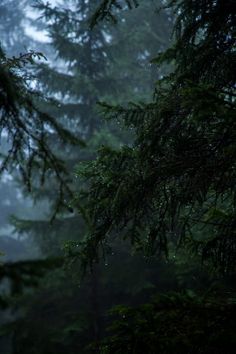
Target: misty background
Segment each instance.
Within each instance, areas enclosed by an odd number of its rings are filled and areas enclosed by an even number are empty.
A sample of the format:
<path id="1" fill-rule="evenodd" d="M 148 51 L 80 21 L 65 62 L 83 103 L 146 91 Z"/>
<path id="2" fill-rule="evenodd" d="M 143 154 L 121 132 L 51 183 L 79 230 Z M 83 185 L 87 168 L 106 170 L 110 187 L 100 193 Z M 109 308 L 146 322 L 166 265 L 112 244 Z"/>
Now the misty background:
<path id="1" fill-rule="evenodd" d="M 199 1 L 133 0 L 34 0 L 0 0 L 0 72 L 4 80 L 0 80 L 1 126 L 0 157 L 1 162 L 0 209 L 0 354 L 117 354 L 196 353 L 211 354 L 234 353 L 236 308 L 235 269 L 236 244 L 235 239 L 235 81 L 233 75 L 233 60 L 235 56 L 235 16 L 232 11 L 234 1 L 210 0 Z"/>
<path id="2" fill-rule="evenodd" d="M 104 22 L 92 31 L 89 27 L 89 21 L 99 2 L 82 0 L 61 1 L 0 0 L 0 35 L 2 47 L 8 57 L 17 57 L 30 50 L 44 53 L 47 60 L 35 60 L 35 65 L 26 65 L 25 70 L 28 76 L 29 87 L 38 92 L 37 103 L 41 109 L 55 117 L 79 138 L 87 143 L 85 148 L 67 146 L 51 131 L 50 145 L 65 163 L 69 172 L 68 181 L 75 193 L 85 183 L 76 177 L 76 169 L 81 162 L 94 160 L 98 147 L 106 145 L 116 149 L 126 143 L 131 145 L 133 138 L 132 129 L 122 129 L 120 122 L 109 122 L 104 120 L 97 104 L 98 100 L 118 104 L 131 101 L 147 102 L 152 99 L 152 94 L 156 81 L 165 74 L 165 69 L 160 70 L 149 61 L 170 45 L 173 16 L 167 11 L 157 15 L 158 1 L 153 8 L 152 2 L 143 1 L 143 7 L 135 9 L 130 13 L 127 9 L 117 14 L 119 25 Z M 96 269 L 81 282 L 78 264 L 71 263 L 64 268 L 53 269 L 47 272 L 39 283 L 37 292 L 31 286 L 21 296 L 16 295 L 13 308 L 1 311 L 2 334 L 0 341 L 1 353 L 38 353 L 74 353 L 83 352 L 90 342 L 98 340 L 103 335 L 107 320 L 107 312 L 113 305 L 124 304 L 138 304 L 148 299 L 156 285 L 161 289 L 176 287 L 177 281 L 174 276 L 166 276 L 170 266 L 154 258 L 147 262 L 143 256 L 134 254 L 130 257 L 131 249 L 129 244 L 114 240 L 113 250 Z M 13 168 L 2 175 L 0 190 L 0 238 L 1 262 L 8 263 L 61 257 L 83 238 L 86 230 L 83 220 L 74 209 L 70 208 L 70 196 L 64 200 L 64 205 L 58 204 L 57 197 L 60 191 L 53 175 L 42 184 L 35 173 L 33 189 L 29 192 L 23 183 L 17 168 Z M 6 280 L 1 283 L 1 292 L 7 296 L 11 286 Z M 7 136 L 3 134 L 1 145 L 1 154 L 9 148 Z M 155 277 L 156 268 L 163 269 L 161 277 Z"/>

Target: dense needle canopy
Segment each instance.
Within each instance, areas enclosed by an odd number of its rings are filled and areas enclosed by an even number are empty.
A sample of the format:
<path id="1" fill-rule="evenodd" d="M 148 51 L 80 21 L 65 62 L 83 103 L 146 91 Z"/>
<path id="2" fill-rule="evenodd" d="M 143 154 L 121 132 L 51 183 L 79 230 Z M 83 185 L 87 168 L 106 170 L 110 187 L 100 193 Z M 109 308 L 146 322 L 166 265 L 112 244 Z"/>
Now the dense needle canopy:
<path id="1" fill-rule="evenodd" d="M 235 0 L 95 0 L 67 0 L 58 2 L 34 1 L 41 13 L 43 20 L 38 27 L 46 25 L 57 61 L 28 70 L 30 64 L 43 57 L 42 53 L 30 52 L 9 59 L 4 52 L 0 53 L 0 104 L 0 125 L 3 139 L 2 172 L 22 177 L 31 195 L 49 212 L 56 207 L 57 214 L 52 224 L 48 219 L 40 220 L 36 210 L 35 220 L 15 220 L 15 228 L 29 246 L 35 242 L 40 248 L 44 259 L 0 264 L 0 307 L 8 307 L 13 294 L 18 296 L 13 301 L 19 309 L 16 320 L 6 312 L 0 315 L 0 339 L 9 337 L 12 343 L 11 353 L 102 353 L 121 354 L 192 353 L 219 354 L 235 352 L 235 261 L 236 257 L 235 226 L 235 159 L 236 155 L 235 98 L 235 47 L 236 29 Z M 169 28 L 174 12 L 175 20 L 172 45 L 167 51 Z M 76 147 L 79 142 L 66 128 L 86 139 L 86 148 Z M 77 260 L 82 261 L 83 269 L 90 264 L 92 272 L 87 271 L 81 279 Z M 106 127 L 99 117 L 99 108 L 109 122 Z M 25 291 L 24 296 L 19 298 L 19 293 L 38 284 L 37 291 Z M 112 251 L 98 264 L 94 263 L 112 247 Z M 155 11 L 161 3 L 163 15 L 157 16 Z M 124 139 L 115 121 L 125 128 Z M 73 208 L 64 208 L 71 197 Z M 129 8 L 135 16 L 128 23 Z M 104 144 L 96 155 L 95 149 L 100 142 Z M 71 180 L 77 163 L 77 179 Z M 110 320 L 106 311 L 118 304 L 112 311 Z M 129 244 L 122 239 L 130 242 L 136 252 L 130 252 Z M 30 73 L 39 78 L 37 85 Z M 142 72 L 134 75 L 137 65 Z M 146 61 L 153 56 L 152 62 L 149 66 Z M 200 258 L 208 267 L 201 267 Z M 70 142 L 75 146 L 67 146 L 64 142 Z M 6 9 L 6 0 L 0 8 Z M 85 231 L 87 236 L 80 243 Z M 148 104 L 147 97 L 153 97 Z"/>
<path id="2" fill-rule="evenodd" d="M 98 255 L 97 250 L 106 244 L 112 235 L 129 238 L 136 248 L 145 250 L 150 254 L 163 250 L 168 258 L 170 242 L 177 246 L 186 241 L 192 244 L 206 259 L 210 258 L 223 272 L 235 270 L 235 157 L 236 152 L 235 87 L 235 60 L 236 16 L 234 10 L 235 1 L 196 1 L 170 1 L 168 7 L 173 8 L 176 14 L 176 20 L 174 34 L 175 44 L 152 61 L 159 65 L 167 62 L 173 64 L 175 69 L 156 84 L 153 103 L 145 104 L 133 103 L 127 106 L 112 106 L 106 103 L 101 104 L 107 118 L 119 119 L 136 132 L 133 146 L 127 145 L 118 150 L 102 148 L 96 161 L 79 167 L 77 173 L 90 181 L 90 188 L 79 193 L 77 203 L 89 222 L 89 230 L 83 251 L 86 259 L 95 259 Z M 113 7 L 106 5 L 112 3 L 105 1 L 96 16 L 97 20 L 106 17 Z M 205 231 L 199 237 L 196 231 L 205 226 Z"/>

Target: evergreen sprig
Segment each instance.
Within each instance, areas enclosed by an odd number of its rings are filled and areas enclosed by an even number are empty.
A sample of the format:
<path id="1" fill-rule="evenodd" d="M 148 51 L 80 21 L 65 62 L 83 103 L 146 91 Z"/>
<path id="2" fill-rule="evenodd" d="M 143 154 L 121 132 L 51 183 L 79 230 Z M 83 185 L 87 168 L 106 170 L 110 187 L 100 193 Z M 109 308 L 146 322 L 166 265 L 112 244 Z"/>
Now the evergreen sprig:
<path id="1" fill-rule="evenodd" d="M 116 17 L 114 14 L 115 10 L 122 10 L 125 6 L 129 9 L 135 8 L 139 6 L 139 1 L 137 0 L 103 0 L 93 15 L 91 19 L 90 24 L 92 28 L 96 25 L 101 21 L 105 19 L 114 23 L 116 23 L 117 22 Z"/>
<path id="2" fill-rule="evenodd" d="M 72 144 L 83 145 L 82 141 L 76 137 L 53 117 L 39 109 L 37 103 L 38 93 L 33 90 L 23 69 L 26 65 L 34 63 L 34 59 L 41 59 L 46 57 L 41 53 L 32 51 L 22 54 L 18 57 L 7 58 L 5 54 L 1 50 L 0 57 L 0 70 L 2 79 L 0 86 L 0 125 L 1 137 L 7 137 L 7 150 L 1 151 L 1 161 L 0 174 L 5 171 L 19 173 L 29 191 L 32 189 L 32 185 L 33 175 L 40 176 L 39 180 L 44 183 L 46 177 L 53 175 L 57 178 L 59 194 L 58 203 L 61 204 L 65 195 L 70 194 L 67 180 L 68 178 L 68 173 L 65 168 L 64 163 L 55 153 L 48 142 L 49 131 L 53 130 L 62 141 Z"/>

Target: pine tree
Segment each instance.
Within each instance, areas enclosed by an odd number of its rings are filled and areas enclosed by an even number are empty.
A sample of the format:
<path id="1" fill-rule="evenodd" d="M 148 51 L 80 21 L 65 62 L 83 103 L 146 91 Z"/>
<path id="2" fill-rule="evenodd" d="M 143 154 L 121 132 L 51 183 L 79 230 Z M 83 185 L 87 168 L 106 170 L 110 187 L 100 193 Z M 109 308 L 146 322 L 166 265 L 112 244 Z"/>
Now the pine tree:
<path id="1" fill-rule="evenodd" d="M 96 147 L 101 143 L 118 146 L 124 141 L 130 140 L 130 134 L 122 134 L 114 123 L 109 123 L 102 121 L 96 102 L 108 99 L 115 103 L 121 102 L 126 97 L 136 96 L 140 100 L 147 100 L 150 89 L 159 75 L 158 71 L 154 72 L 149 63 L 151 57 L 154 53 L 154 49 L 157 37 L 160 50 L 169 45 L 170 29 L 170 20 L 165 12 L 160 19 L 162 26 L 155 22 L 156 15 L 152 10 L 152 6 L 144 5 L 150 16 L 150 22 L 144 20 L 142 11 L 138 10 L 131 19 L 126 13 L 119 28 L 109 28 L 105 25 L 91 31 L 89 26 L 91 17 L 97 5 L 74 0 L 64 6 L 52 7 L 44 2 L 38 2 L 38 8 L 50 24 L 48 28 L 52 43 L 58 55 L 54 65 L 42 65 L 37 73 L 40 79 L 40 88 L 52 100 L 42 104 L 47 112 L 56 116 L 66 126 L 84 138 L 87 144 L 86 149 L 70 148 L 65 152 L 55 135 L 51 136 L 50 147 L 60 152 L 61 159 L 65 161 L 68 170 L 71 176 L 76 165 L 81 161 L 94 159 Z M 35 223 L 29 221 L 24 224 L 22 231 L 34 233 L 38 239 L 40 233 L 49 235 L 49 243 L 51 235 L 51 250 L 57 253 L 64 240 L 68 240 L 67 234 L 74 241 L 83 234 L 83 223 L 76 215 L 68 213 L 68 208 L 57 209 L 57 200 L 58 190 L 55 190 L 52 178 L 44 189 L 34 190 L 35 199 L 49 202 L 53 209 L 61 212 L 53 226 L 49 224 L 47 220 Z M 127 33 L 129 26 L 133 27 L 136 20 L 140 23 L 140 29 L 134 41 L 132 32 L 127 39 Z M 48 244 L 43 238 L 44 251 L 48 248 Z M 151 39 L 145 47 L 140 45 L 140 42 L 146 43 L 151 36 Z M 80 236 L 75 230 L 81 229 Z M 163 27 L 167 28 L 164 34 Z M 69 195 L 67 202 L 71 199 Z"/>
<path id="2" fill-rule="evenodd" d="M 52 176 L 56 176 L 55 180 L 57 185 L 61 192 L 59 198 L 63 199 L 64 193 L 68 193 L 67 174 L 63 163 L 58 157 L 50 148 L 48 142 L 48 132 L 54 132 L 65 143 L 79 144 L 79 140 L 72 135 L 69 130 L 65 129 L 55 118 L 42 112 L 36 103 L 39 93 L 33 89 L 30 66 L 38 60 L 45 59 L 44 55 L 40 52 L 30 50 L 10 56 L 17 51 L 15 50 L 21 49 L 26 38 L 23 34 L 21 11 L 19 6 L 19 2 L 4 2 L 1 2 L 1 11 L 0 15 L 5 19 L 6 29 L 1 27 L 0 68 L 1 77 L 0 88 L 0 122 L 1 148 L 0 159 L 1 163 L 0 170 L 0 177 L 4 180 L 15 177 L 21 180 L 22 184 L 30 191 L 34 182 L 32 177 L 36 175 L 39 183 L 43 184 L 45 178 Z M 7 278 L 9 281 L 8 289 L 12 288 L 12 292 L 20 290 L 25 286 L 35 284 L 35 275 L 39 275 L 42 269 L 47 268 L 46 262 L 25 261 L 14 264 L 9 264 L 6 262 L 0 264 L 1 282 Z M 1 295 L 1 305 L 6 305 Z M 16 48 L 12 49 L 12 45 L 17 43 Z M 31 274 L 33 279 L 29 279 Z"/>
<path id="3" fill-rule="evenodd" d="M 118 151 L 103 148 L 95 162 L 81 167 L 77 174 L 91 181 L 86 195 L 83 191 L 78 200 L 79 209 L 84 208 L 90 221 L 90 232 L 80 253 L 88 263 L 98 258 L 102 249 L 114 235 L 129 239 L 136 248 L 151 254 L 163 253 L 169 260 L 172 246 L 190 251 L 193 247 L 206 263 L 224 274 L 232 273 L 235 282 L 235 97 L 235 32 L 236 18 L 234 10 L 234 1 L 194 1 L 184 0 L 168 2 L 176 11 L 175 41 L 174 46 L 152 61 L 159 65 L 168 62 L 174 62 L 174 70 L 157 84 L 153 102 L 144 105 L 116 106 L 104 104 L 104 113 L 111 118 L 119 119 L 135 130 L 136 139 L 132 146 L 124 146 Z M 234 297 L 230 299 L 228 293 L 223 295 L 219 289 L 209 296 L 200 297 L 190 291 L 187 295 L 179 294 L 169 294 L 136 308 L 119 307 L 111 314 L 116 316 L 107 338 L 100 347 L 100 353 L 174 353 L 196 353 L 221 353 L 225 351 L 233 354 L 235 343 L 232 335 L 235 325 L 235 288 L 231 285 L 228 290 L 234 288 Z M 92 23 L 113 15 L 112 10 L 122 2 L 104 0 Z"/>
<path id="4" fill-rule="evenodd" d="M 155 34 L 160 32 L 161 40 L 157 42 L 161 49 L 165 45 L 163 37 L 167 37 L 170 30 L 167 22 L 165 36 L 155 21 L 156 15 L 149 6 L 145 6 L 150 15 L 150 21 L 144 21 L 142 11 L 138 10 L 132 19 L 131 27 L 137 20 L 141 25 L 135 38 L 131 32 L 127 39 L 129 24 L 129 17 L 127 12 L 123 19 L 121 28 L 110 28 L 105 25 L 91 32 L 89 22 L 96 5 L 86 1 L 72 1 L 61 7 L 52 8 L 44 3 L 39 3 L 39 7 L 49 23 L 49 30 L 53 45 L 57 51 L 57 60 L 54 66 L 41 66 L 39 73 L 41 87 L 52 99 L 46 106 L 48 112 L 53 113 L 67 126 L 71 127 L 86 139 L 87 146 L 84 150 L 74 149 L 62 150 L 60 155 L 65 161 L 71 171 L 78 162 L 94 159 L 96 145 L 106 143 L 118 148 L 125 140 L 130 142 L 126 136 L 122 136 L 115 124 L 109 124 L 100 120 L 95 101 L 109 99 L 116 104 L 126 97 L 136 97 L 141 100 L 145 100 L 159 74 L 157 70 L 154 76 L 149 61 L 156 46 Z M 98 340 L 103 330 L 105 321 L 104 314 L 108 307 L 123 299 L 128 302 L 132 296 L 139 302 L 142 293 L 151 289 L 155 280 L 151 266 L 144 265 L 145 259 L 134 257 L 129 258 L 126 247 L 110 257 L 116 260 L 113 268 L 107 267 L 110 260 L 106 260 L 103 265 L 96 267 L 91 275 L 86 277 L 78 289 L 69 277 L 78 278 L 78 265 L 73 263 L 73 254 L 71 254 L 71 245 L 78 245 L 84 233 L 83 219 L 62 209 L 52 224 L 45 220 L 26 220 L 22 222 L 16 220 L 16 227 L 22 233 L 35 236 L 40 243 L 44 254 L 55 255 L 61 254 L 61 248 L 64 241 L 74 240 L 66 244 L 67 259 L 70 266 L 69 275 L 58 269 L 53 275 L 48 275 L 49 283 L 44 289 L 43 285 L 38 295 L 31 299 L 32 303 L 27 310 L 25 321 L 21 322 L 14 338 L 17 348 L 26 347 L 25 341 L 21 334 L 24 327 L 32 341 L 38 334 L 38 324 L 29 327 L 34 312 L 40 310 L 40 300 L 45 306 L 53 300 L 55 304 L 52 317 L 54 336 L 48 337 L 48 331 L 52 329 L 51 325 L 42 321 L 39 326 L 45 329 L 40 332 L 42 345 L 36 349 L 38 353 L 48 350 L 58 352 L 59 348 L 54 343 L 64 335 L 65 339 L 60 345 L 64 351 L 76 352 L 83 351 L 89 342 Z M 34 191 L 35 197 L 53 204 L 57 193 L 51 180 L 43 191 Z M 51 135 L 51 146 L 58 148 L 55 136 Z M 134 271 L 134 275 L 128 275 L 125 265 Z M 26 350 L 31 351 L 33 344 L 28 341 Z M 50 297 L 44 300 L 44 293 L 50 293 Z M 138 282 L 135 278 L 136 273 L 140 277 Z M 60 311 L 60 324 L 57 318 Z M 60 280 L 51 279 L 58 276 Z M 144 44 L 149 37 L 148 45 Z M 134 70 L 133 63 L 138 68 Z"/>
<path id="5" fill-rule="evenodd" d="M 168 257 L 169 245 L 170 241 L 177 245 L 188 240 L 203 256 L 205 260 L 209 259 L 224 272 L 235 271 L 235 245 L 234 241 L 235 225 L 234 199 L 235 193 L 235 89 L 234 60 L 235 17 L 232 2 L 212 1 L 197 2 L 187 1 L 171 1 L 169 6 L 174 7 L 177 16 L 175 28 L 175 44 L 152 61 L 159 65 L 168 62 L 175 62 L 174 70 L 156 84 L 154 101 L 148 104 L 133 104 L 127 107 L 103 104 L 105 114 L 112 118 L 119 119 L 135 130 L 136 137 L 133 146 L 123 146 L 119 151 L 103 148 L 96 161 L 81 168 L 78 173 L 90 182 L 90 188 L 78 198 L 79 207 L 85 208 L 92 227 L 84 249 L 86 259 L 97 258 L 97 250 L 114 234 L 129 238 L 137 248 L 141 248 L 152 254 L 161 251 Z M 198 232 L 204 224 L 207 229 L 207 236 Z M 81 206 L 82 195 L 85 201 Z M 106 9 L 102 14 L 107 15 Z"/>

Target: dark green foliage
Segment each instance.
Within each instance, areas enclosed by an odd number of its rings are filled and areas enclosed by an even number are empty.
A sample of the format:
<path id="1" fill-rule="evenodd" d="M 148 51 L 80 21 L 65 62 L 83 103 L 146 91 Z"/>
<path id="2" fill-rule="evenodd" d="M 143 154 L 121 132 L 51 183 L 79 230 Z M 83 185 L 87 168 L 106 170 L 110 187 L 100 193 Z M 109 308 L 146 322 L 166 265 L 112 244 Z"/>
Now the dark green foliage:
<path id="1" fill-rule="evenodd" d="M 55 175 L 59 186 L 60 194 L 60 201 L 62 201 L 63 195 L 68 192 L 68 188 L 65 177 L 66 173 L 63 163 L 50 148 L 48 142 L 48 130 L 51 129 L 63 140 L 77 145 L 81 142 L 75 137 L 52 117 L 44 112 L 40 111 L 35 101 L 36 93 L 32 90 L 28 81 L 29 79 L 24 73 L 23 68 L 29 63 L 33 63 L 35 58 L 42 59 L 43 53 L 31 52 L 22 54 L 18 57 L 8 58 L 1 50 L 0 57 L 0 67 L 1 75 L 0 102 L 1 108 L 0 123 L 1 135 L 7 134 L 8 140 L 8 151 L 1 153 L 1 173 L 8 169 L 16 171 L 20 173 L 27 188 L 31 191 L 32 177 L 33 173 L 37 173 L 41 184 L 43 184 L 46 176 Z"/>
<path id="2" fill-rule="evenodd" d="M 86 242 L 85 259 L 93 259 L 97 257 L 97 251 L 113 235 L 130 239 L 136 248 L 153 253 L 161 250 L 168 258 L 168 245 L 171 241 L 176 245 L 181 245 L 185 241 L 194 244 L 201 244 L 198 250 L 206 258 L 211 257 L 222 272 L 235 271 L 235 166 L 236 140 L 234 47 L 235 29 L 235 16 L 233 10 L 233 2 L 211 1 L 195 2 L 194 1 L 170 2 L 178 15 L 176 22 L 175 31 L 176 43 L 154 61 L 158 63 L 169 61 L 175 62 L 174 71 L 159 81 L 156 87 L 154 101 L 149 104 L 132 104 L 127 107 L 103 104 L 104 112 L 108 117 L 121 120 L 135 131 L 136 138 L 133 146 L 125 146 L 118 150 L 102 148 L 96 161 L 78 169 L 78 174 L 90 180 L 90 188 L 78 196 L 78 204 L 84 208 L 90 221 L 90 232 Z M 201 238 L 194 236 L 194 230 L 208 224 L 207 237 Z"/>
<path id="3" fill-rule="evenodd" d="M 44 278 L 36 297 L 31 294 L 23 300 L 25 307 L 24 316 L 17 321 L 13 335 L 14 353 L 99 353 L 206 353 L 232 353 L 235 346 L 235 278 L 222 278 L 220 274 L 235 274 L 235 155 L 236 151 L 235 102 L 235 16 L 233 10 L 234 1 L 181 1 L 163 2 L 165 18 L 174 10 L 177 18 L 174 34 L 175 43 L 172 47 L 152 60 L 152 67 L 164 65 L 163 73 L 153 70 L 147 81 L 145 75 L 134 81 L 133 97 L 148 98 L 143 93 L 159 78 L 151 103 L 118 104 L 125 95 L 129 97 L 131 90 L 123 90 L 133 73 L 126 64 L 129 56 L 138 58 L 142 68 L 153 53 L 154 45 L 148 44 L 148 49 L 138 51 L 134 56 L 129 54 L 137 48 L 135 40 L 146 41 L 150 34 L 157 39 L 160 34 L 151 20 L 148 25 L 141 21 L 143 31 L 140 37 L 133 32 L 125 41 L 132 48 L 121 58 L 121 47 L 117 46 L 116 33 L 107 23 L 97 24 L 100 20 L 117 16 L 121 21 L 121 26 L 127 34 L 126 18 L 119 15 L 119 9 L 138 6 L 137 1 L 103 1 L 92 19 L 92 26 L 96 25 L 94 32 L 90 32 L 88 23 L 95 8 L 88 1 L 71 1 L 74 11 L 69 7 L 52 7 L 42 2 L 37 2 L 49 22 L 50 34 L 60 59 L 67 68 L 61 72 L 51 66 L 41 66 L 38 72 L 42 80 L 40 88 L 50 94 L 51 99 L 44 111 L 58 113 L 58 121 L 84 136 L 88 145 L 83 151 L 72 148 L 61 151 L 60 156 L 66 163 L 65 171 L 72 169 L 76 162 L 88 160 L 77 167 L 80 186 L 79 193 L 74 196 L 73 207 L 79 211 L 83 218 L 61 211 L 52 227 L 44 220 L 20 222 L 16 217 L 13 222 L 23 235 L 30 234 L 36 238 L 39 234 L 44 254 L 61 255 L 60 245 L 65 241 L 67 269 L 56 268 Z M 19 266 L 19 272 L 7 263 L 2 269 L 2 276 L 8 275 L 26 286 L 34 285 L 34 278 L 42 275 L 41 271 L 34 273 L 24 261 Z M 55 201 L 55 190 L 52 180 L 47 182 L 44 191 L 38 189 L 34 195 L 42 200 Z M 114 120 L 128 128 L 135 140 L 112 138 L 115 131 Z M 91 265 L 92 273 L 87 272 L 79 287 L 74 282 L 79 276 L 78 260 L 83 266 Z M 95 104 L 98 99 L 102 101 L 100 108 L 111 123 L 103 130 Z M 51 132 L 46 136 L 55 150 L 59 146 L 57 134 Z M 174 289 L 180 293 L 160 295 L 150 302 L 150 295 Z M 105 316 L 106 310 L 120 303 L 124 304 L 111 311 L 112 319 Z M 101 141 L 103 145 L 94 160 L 94 149 Z M 140 5 L 151 18 L 147 3 L 140 1 Z M 136 250 L 144 252 L 129 256 L 131 250 L 128 241 Z M 104 340 L 104 328 L 112 323 L 109 334 Z M 165 49 L 163 41 L 158 39 L 161 51 Z M 80 242 L 86 224 L 87 236 Z M 221 272 L 208 274 L 213 268 Z M 94 264 L 102 259 L 105 264 Z M 61 98 L 61 107 L 55 107 Z M 198 262 L 204 260 L 202 269 Z M 109 104 L 102 102 L 111 99 Z"/>
<path id="4" fill-rule="evenodd" d="M 115 124 L 102 121 L 95 101 L 109 99 L 117 103 L 128 97 L 136 97 L 144 100 L 148 96 L 153 83 L 160 75 L 159 71 L 152 72 L 148 62 L 155 52 L 157 46 L 163 49 L 167 44 L 164 37 L 169 37 L 169 22 L 165 22 L 166 16 L 160 17 L 160 27 L 150 5 L 146 4 L 145 8 L 150 17 L 150 21 L 146 22 L 141 11 L 137 10 L 130 23 L 127 17 L 120 28 L 110 29 L 105 24 L 91 32 L 89 28 L 89 19 L 95 8 L 96 3 L 75 0 L 65 3 L 63 7 L 50 5 L 45 2 L 38 2 L 39 8 L 46 19 L 53 46 L 57 53 L 57 59 L 47 65 L 41 65 L 36 68 L 40 80 L 38 88 L 52 98 L 38 106 L 55 117 L 67 127 L 85 137 L 87 145 L 83 150 L 75 147 L 61 148 L 56 134 L 48 134 L 48 140 L 53 151 L 58 151 L 71 176 L 75 165 L 81 161 L 94 159 L 95 151 L 99 145 L 106 144 L 118 148 L 124 141 L 128 141 L 133 132 L 123 134 Z M 32 354 L 35 349 L 38 354 L 68 352 L 73 353 L 84 352 L 91 341 L 97 341 L 102 336 L 106 322 L 104 315 L 109 308 L 121 302 L 129 304 L 132 298 L 138 304 L 144 295 L 146 299 L 155 287 L 156 279 L 153 270 L 155 261 L 150 265 L 146 264 L 146 259 L 139 257 L 130 257 L 130 249 L 118 244 L 114 246 L 117 252 L 83 279 L 79 287 L 77 286 L 80 271 L 75 254 L 85 230 L 84 221 L 77 214 L 61 208 L 52 224 L 47 220 L 37 216 L 37 220 L 26 220 L 12 219 L 15 229 L 23 238 L 30 237 L 39 245 L 43 255 L 55 256 L 62 255 L 64 242 L 65 260 L 67 268 L 66 276 L 62 268 L 48 272 L 36 294 L 22 300 L 25 305 L 22 318 L 17 322 L 13 340 L 15 353 L 23 352 Z M 44 188 L 32 189 L 35 200 L 44 202 L 49 208 L 44 207 L 47 212 L 51 210 L 58 195 L 53 178 L 45 180 Z M 134 26 L 138 18 L 141 28 L 137 31 Z M 133 270 L 133 275 L 127 274 L 127 267 Z M 72 188 L 76 188 L 81 181 L 74 180 L 75 184 Z M 160 36 L 157 42 L 156 33 Z M 115 267 L 109 266 L 111 261 Z M 71 12 L 71 6 L 76 10 Z M 35 323 L 33 318 L 39 318 Z"/>
<path id="5" fill-rule="evenodd" d="M 174 293 L 159 296 L 152 302 L 136 308 L 131 308 L 120 306 L 112 310 L 113 323 L 110 329 L 110 336 L 105 340 L 100 349 L 99 353 L 105 354 L 140 353 L 155 354 L 159 353 L 164 354 L 174 353 L 185 354 L 189 353 L 220 354 L 224 352 L 229 354 L 235 352 L 235 338 L 234 334 L 236 322 L 235 320 L 236 308 L 234 299 L 229 302 L 208 297 L 201 298 L 191 293 L 183 295 Z"/>
<path id="6" fill-rule="evenodd" d="M 110 255 L 104 264 L 97 265 L 95 274 L 88 274 L 82 281 L 78 282 L 78 265 L 71 263 L 64 271 L 57 269 L 44 278 L 41 286 L 33 296 L 25 296 L 22 301 L 25 305 L 24 316 L 17 321 L 13 338 L 15 353 L 20 353 L 23 349 L 25 354 L 33 354 L 37 349 L 37 354 L 54 353 L 66 352 L 75 353 L 97 353 L 96 349 L 90 347 L 91 343 L 98 339 L 95 334 L 96 321 L 99 325 L 99 338 L 103 338 L 106 325 L 110 323 L 107 313 L 112 306 L 122 303 L 129 306 L 136 305 L 148 300 L 153 291 L 166 289 L 170 290 L 175 288 L 175 274 L 171 265 L 166 266 L 155 260 L 147 262 L 143 257 L 130 256 L 127 245 L 122 244 L 116 254 Z M 93 298 L 96 294 L 98 318 L 95 318 Z M 95 285 L 98 286 L 94 295 Z M 157 278 L 156 273 L 161 274 Z M 38 343 L 36 349 L 34 343 Z"/>
<path id="7" fill-rule="evenodd" d="M 73 0 L 63 6 L 53 6 L 43 1 L 38 1 L 36 5 L 48 27 L 53 47 L 56 51 L 58 61 L 45 65 L 40 65 L 37 69 L 37 74 L 40 79 L 39 89 L 46 93 L 52 99 L 40 105 L 43 110 L 57 117 L 58 121 L 70 129 L 76 134 L 82 135 L 86 140 L 87 145 L 85 149 L 70 147 L 65 150 L 58 142 L 58 136 L 54 133 L 49 136 L 50 146 L 54 152 L 59 150 L 60 158 L 65 162 L 65 166 L 71 177 L 77 163 L 82 161 L 94 159 L 97 147 L 101 144 L 107 144 L 118 147 L 125 141 L 131 140 L 132 131 L 122 134 L 117 124 L 103 121 L 96 103 L 99 100 L 109 99 L 113 102 L 119 102 L 125 98 L 134 96 L 138 99 L 147 99 L 150 89 L 160 74 L 149 66 L 149 60 L 154 54 L 157 46 L 162 50 L 167 46 L 169 38 L 171 17 L 169 19 L 166 13 L 158 17 L 160 22 L 156 23 L 156 16 L 149 3 L 143 6 L 151 20 L 147 22 L 138 8 L 136 14 L 129 20 L 128 13 L 121 24 L 120 28 L 112 29 L 105 24 L 91 31 L 89 27 L 89 20 L 96 7 L 96 3 L 92 4 L 80 1 Z M 73 239 L 78 240 L 84 232 L 84 224 L 80 217 L 67 213 L 69 209 L 61 208 L 56 221 L 53 225 L 47 225 L 47 220 L 35 223 L 35 232 L 33 222 L 27 232 L 40 240 L 40 234 L 44 237 L 42 246 L 51 241 L 50 250 L 59 249 L 62 245 L 63 240 Z M 35 200 L 48 201 L 49 205 L 55 208 L 55 199 L 58 195 L 58 191 L 55 187 L 54 178 L 49 178 L 44 188 L 33 191 Z M 26 221 L 21 226 L 18 219 L 17 227 L 26 233 L 25 224 L 30 225 Z M 70 188 L 77 188 L 79 181 L 74 180 L 74 187 L 71 183 Z M 135 22 L 138 18 L 140 29 L 135 30 Z M 45 242 L 45 234 L 49 242 Z M 66 198 L 68 204 L 70 198 Z M 129 27 L 134 28 L 131 32 Z"/>
<path id="8" fill-rule="evenodd" d="M 74 215 L 72 216 L 68 215 L 67 217 L 61 218 L 57 217 L 51 222 L 46 219 L 36 219 L 38 220 L 25 219 L 23 220 L 15 217 L 11 217 L 11 224 L 19 236 L 31 235 L 35 243 L 39 246 L 41 251 L 44 255 L 47 254 L 54 257 L 58 255 L 62 256 L 64 253 L 64 243 L 68 236 L 66 235 L 73 235 L 75 231 L 80 227 L 82 228 L 83 224 L 78 220 L 78 216 Z"/>
<path id="9" fill-rule="evenodd" d="M 9 295 L 11 296 L 18 295 L 27 288 L 31 287 L 35 287 L 39 282 L 40 277 L 43 277 L 48 270 L 59 267 L 63 264 L 63 258 L 49 258 L 51 259 L 39 260 L 29 260 L 14 262 L 15 263 L 9 262 L 0 263 L 0 280 L 1 284 L 5 282 L 5 295 L 0 297 L 0 303 L 2 307 L 6 307 L 10 299 Z"/>
<path id="10" fill-rule="evenodd" d="M 139 1 L 137 0 L 103 0 L 93 15 L 91 19 L 91 27 L 93 28 L 99 22 L 105 20 L 103 19 L 110 20 L 116 23 L 116 18 L 114 15 L 114 10 L 121 10 L 125 7 L 127 7 L 130 9 L 135 8 L 139 6 Z"/>

